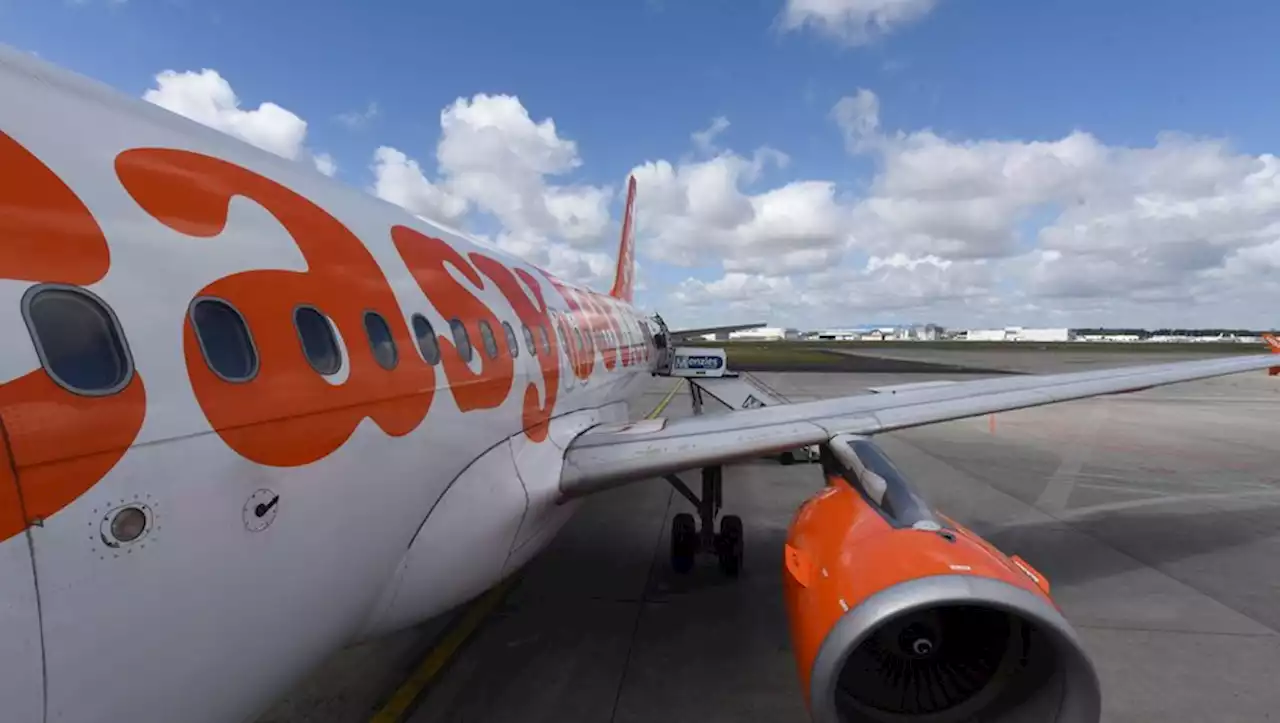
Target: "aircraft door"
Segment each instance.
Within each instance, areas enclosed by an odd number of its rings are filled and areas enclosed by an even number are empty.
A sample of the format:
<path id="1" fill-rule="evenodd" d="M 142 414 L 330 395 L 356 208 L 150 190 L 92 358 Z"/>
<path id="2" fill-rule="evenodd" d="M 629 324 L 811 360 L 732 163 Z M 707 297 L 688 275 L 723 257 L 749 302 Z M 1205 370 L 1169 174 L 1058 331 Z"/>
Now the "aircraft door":
<path id="1" fill-rule="evenodd" d="M 0 678 L 0 698 L 5 708 L 4 719 L 18 723 L 44 721 L 43 676 L 43 654 L 31 543 L 26 533 L 27 519 L 18 487 L 13 458 L 9 449 L 2 419 L 0 419 L 0 668 L 4 673 Z"/>

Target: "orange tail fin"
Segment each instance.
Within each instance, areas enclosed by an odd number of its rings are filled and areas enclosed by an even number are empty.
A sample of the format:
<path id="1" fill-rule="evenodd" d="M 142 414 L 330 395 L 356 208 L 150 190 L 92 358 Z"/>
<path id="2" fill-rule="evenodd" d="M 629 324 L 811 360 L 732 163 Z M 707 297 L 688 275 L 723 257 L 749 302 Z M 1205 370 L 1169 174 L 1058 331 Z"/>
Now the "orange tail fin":
<path id="1" fill-rule="evenodd" d="M 633 297 L 634 255 L 634 222 L 633 215 L 636 190 L 636 182 L 633 175 L 628 181 L 628 190 L 622 226 L 621 237 L 615 279 L 610 295 L 631 304 Z"/>
<path id="2" fill-rule="evenodd" d="M 1264 333 L 1262 336 L 1269 346 L 1270 346 L 1272 353 L 1280 354 L 1280 338 L 1272 334 L 1268 334 Z M 1280 376 L 1280 366 L 1268 368 L 1268 374 L 1271 376 Z"/>

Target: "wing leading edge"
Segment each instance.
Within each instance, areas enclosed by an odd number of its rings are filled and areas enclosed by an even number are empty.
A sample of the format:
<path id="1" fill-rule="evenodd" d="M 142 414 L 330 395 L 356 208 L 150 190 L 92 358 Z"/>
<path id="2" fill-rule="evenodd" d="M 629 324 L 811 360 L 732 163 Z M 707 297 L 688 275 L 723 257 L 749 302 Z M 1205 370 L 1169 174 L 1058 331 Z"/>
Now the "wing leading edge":
<path id="1" fill-rule="evenodd" d="M 640 423 L 601 425 L 588 430 L 573 440 L 567 450 L 560 485 L 564 498 L 578 497 L 637 480 L 683 470 L 761 456 L 804 445 L 822 443 L 835 434 L 848 433 L 866 435 L 999 412 L 1264 369 L 1276 365 L 1275 355 L 1268 354 L 1049 375 L 1031 375 L 977 380 L 887 394 L 870 394 L 678 419 L 661 418 Z"/>
<path id="2" fill-rule="evenodd" d="M 709 334 L 728 333 L 765 327 L 766 323 L 749 323 L 745 324 L 706 327 L 674 330 L 668 332 L 669 337 L 674 341 L 678 341 L 686 339 L 696 336 L 701 336 Z"/>

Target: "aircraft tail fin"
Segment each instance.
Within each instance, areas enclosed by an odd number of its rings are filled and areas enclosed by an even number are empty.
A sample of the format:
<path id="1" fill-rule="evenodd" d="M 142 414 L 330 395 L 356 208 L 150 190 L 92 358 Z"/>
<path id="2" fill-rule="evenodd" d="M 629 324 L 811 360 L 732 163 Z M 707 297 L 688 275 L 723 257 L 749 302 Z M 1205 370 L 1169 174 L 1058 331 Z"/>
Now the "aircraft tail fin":
<path id="1" fill-rule="evenodd" d="M 636 192 L 636 182 L 633 175 L 628 179 L 628 189 L 622 227 L 615 280 L 609 295 L 629 303 L 633 301 L 634 255 L 634 204 Z"/>
<path id="2" fill-rule="evenodd" d="M 1263 338 L 1271 348 L 1272 353 L 1276 354 L 1280 354 L 1280 338 L 1273 334 L 1263 333 Z M 1271 376 L 1280 376 L 1280 366 L 1268 368 L 1268 374 Z"/>

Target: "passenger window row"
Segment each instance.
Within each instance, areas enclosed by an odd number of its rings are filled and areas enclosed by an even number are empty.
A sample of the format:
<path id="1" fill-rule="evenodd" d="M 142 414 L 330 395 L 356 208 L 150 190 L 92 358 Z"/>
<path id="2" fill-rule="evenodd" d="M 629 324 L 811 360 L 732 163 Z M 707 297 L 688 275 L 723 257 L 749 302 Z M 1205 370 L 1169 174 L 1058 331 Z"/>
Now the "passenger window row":
<path id="1" fill-rule="evenodd" d="M 112 309 L 96 295 L 79 287 L 57 284 L 45 284 L 32 287 L 23 298 L 22 311 L 40 363 L 53 380 L 71 392 L 89 396 L 111 395 L 125 388 L 133 378 L 134 366 L 124 333 Z M 259 371 L 259 354 L 244 316 L 226 300 L 201 296 L 191 303 L 189 314 L 198 344 L 209 369 L 223 380 L 234 383 L 251 381 Z M 315 372 L 332 376 L 342 370 L 343 357 L 332 323 L 317 307 L 300 304 L 294 311 L 294 325 L 303 354 Z M 389 371 L 397 367 L 400 354 L 387 322 L 378 312 L 368 311 L 363 316 L 364 331 L 375 361 Z M 442 355 L 432 324 L 420 313 L 411 316 L 411 329 L 421 356 L 431 366 L 439 363 Z M 545 325 L 520 325 L 526 352 L 532 356 L 550 353 L 549 333 Z M 475 353 L 465 325 L 456 318 L 448 322 L 454 343 L 462 360 L 470 363 Z M 496 359 L 501 352 L 492 326 L 483 319 L 478 324 L 483 352 L 489 359 Z M 501 323 L 505 352 L 515 359 L 520 355 L 519 338 L 511 324 Z M 581 333 L 575 328 L 577 348 L 584 346 Z M 565 347 L 564 327 L 556 326 Z"/>

